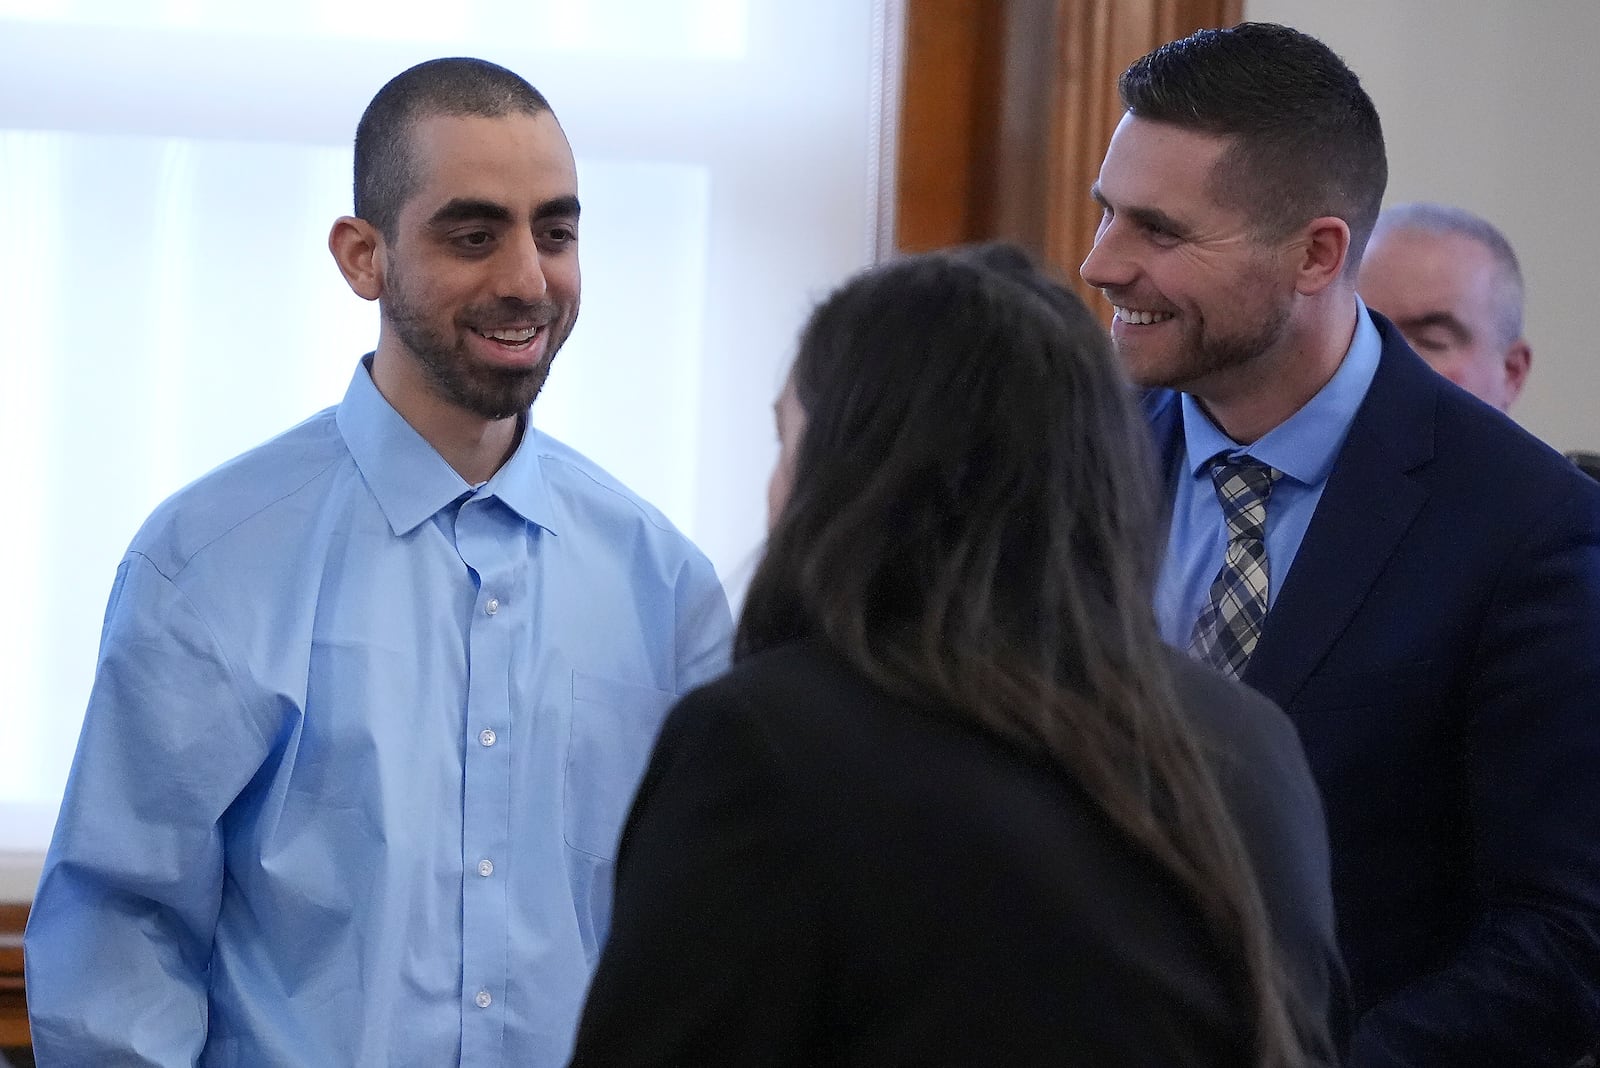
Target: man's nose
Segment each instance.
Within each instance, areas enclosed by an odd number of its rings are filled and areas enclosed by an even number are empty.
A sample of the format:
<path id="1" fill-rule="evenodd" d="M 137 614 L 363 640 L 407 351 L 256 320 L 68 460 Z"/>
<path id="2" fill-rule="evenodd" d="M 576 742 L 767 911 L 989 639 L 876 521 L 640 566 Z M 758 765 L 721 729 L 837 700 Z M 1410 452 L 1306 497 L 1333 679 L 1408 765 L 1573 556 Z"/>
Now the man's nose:
<path id="1" fill-rule="evenodd" d="M 503 250 L 497 278 L 498 296 L 514 298 L 529 303 L 544 299 L 547 292 L 547 282 L 538 243 L 530 233 L 509 241 Z"/>
<path id="2" fill-rule="evenodd" d="M 1080 276 L 1092 286 L 1103 289 L 1125 286 L 1133 282 L 1137 274 L 1137 266 L 1126 253 L 1117 224 L 1113 221 L 1101 227 L 1091 250 L 1080 266 Z"/>

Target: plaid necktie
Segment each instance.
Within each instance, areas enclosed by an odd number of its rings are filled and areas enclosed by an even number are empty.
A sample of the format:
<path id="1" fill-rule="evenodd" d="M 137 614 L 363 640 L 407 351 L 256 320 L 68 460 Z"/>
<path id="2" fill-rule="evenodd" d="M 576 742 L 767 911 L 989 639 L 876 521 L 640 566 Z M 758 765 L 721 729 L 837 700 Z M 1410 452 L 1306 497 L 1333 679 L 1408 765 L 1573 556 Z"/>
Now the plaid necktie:
<path id="1" fill-rule="evenodd" d="M 1210 589 L 1209 597 L 1195 624 L 1190 643 L 1191 654 L 1235 677 L 1241 674 L 1260 637 L 1268 605 L 1269 567 L 1264 539 L 1267 501 L 1280 472 L 1246 456 L 1232 461 L 1222 456 L 1212 462 L 1211 474 L 1227 526 L 1228 540 L 1224 561 Z"/>

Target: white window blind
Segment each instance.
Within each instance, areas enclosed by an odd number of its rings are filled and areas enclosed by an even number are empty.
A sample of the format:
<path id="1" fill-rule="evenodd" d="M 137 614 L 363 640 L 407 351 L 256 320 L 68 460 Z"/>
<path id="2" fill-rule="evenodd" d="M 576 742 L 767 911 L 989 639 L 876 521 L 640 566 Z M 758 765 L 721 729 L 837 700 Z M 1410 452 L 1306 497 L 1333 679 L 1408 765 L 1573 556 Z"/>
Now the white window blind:
<path id="1" fill-rule="evenodd" d="M 206 470 L 340 399 L 356 359 L 376 342 L 377 310 L 348 292 L 324 246 L 331 221 L 350 210 L 350 144 L 361 110 L 383 82 L 412 63 L 442 55 L 479 55 L 521 73 L 549 97 L 576 150 L 582 201 L 583 314 L 534 411 L 537 424 L 592 456 L 663 509 L 707 550 L 733 593 L 742 588 L 762 536 L 765 480 L 775 450 L 768 409 L 812 301 L 875 254 L 885 176 L 883 115 L 891 113 L 898 6 L 865 0 L 482 0 L 441 6 L 416 0 L 166 0 L 0 0 L 0 467 L 8 510 L 0 527 L 0 899 L 29 897 L 65 781 L 93 672 L 103 608 L 117 562 L 139 523 L 158 502 Z"/>

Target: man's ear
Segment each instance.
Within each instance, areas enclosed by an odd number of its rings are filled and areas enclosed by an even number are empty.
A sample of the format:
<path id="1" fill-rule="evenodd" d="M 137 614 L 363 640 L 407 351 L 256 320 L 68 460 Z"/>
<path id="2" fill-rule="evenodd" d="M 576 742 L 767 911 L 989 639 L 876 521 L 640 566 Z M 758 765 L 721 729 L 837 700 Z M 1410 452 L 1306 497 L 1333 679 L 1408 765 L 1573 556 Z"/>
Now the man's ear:
<path id="1" fill-rule="evenodd" d="M 1322 216 L 1307 223 L 1294 247 L 1297 260 L 1295 264 L 1296 291 L 1304 295 L 1313 295 L 1322 291 L 1339 279 L 1345 269 L 1350 247 L 1350 231 L 1347 223 L 1338 217 Z"/>
<path id="2" fill-rule="evenodd" d="M 1525 339 L 1520 338 L 1507 349 L 1504 359 L 1507 387 L 1506 406 L 1516 401 L 1523 388 L 1531 366 L 1531 347 Z"/>
<path id="3" fill-rule="evenodd" d="M 382 270 L 383 240 L 381 234 L 369 222 L 356 217 L 344 216 L 334 222 L 328 240 L 330 251 L 347 283 L 356 294 L 369 301 L 378 299 L 382 291 Z"/>

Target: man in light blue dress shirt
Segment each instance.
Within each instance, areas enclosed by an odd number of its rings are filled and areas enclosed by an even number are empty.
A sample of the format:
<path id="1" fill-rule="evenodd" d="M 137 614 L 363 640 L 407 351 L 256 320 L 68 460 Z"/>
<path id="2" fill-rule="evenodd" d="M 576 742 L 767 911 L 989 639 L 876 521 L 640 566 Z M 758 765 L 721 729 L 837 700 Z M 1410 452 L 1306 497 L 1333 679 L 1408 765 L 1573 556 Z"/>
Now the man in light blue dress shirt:
<path id="1" fill-rule="evenodd" d="M 353 291 L 381 306 L 378 348 L 356 366 L 344 401 L 209 474 L 162 505 L 140 530 L 116 574 L 83 733 L 27 933 L 27 991 L 40 1065 L 557 1065 L 565 1062 L 590 971 L 607 933 L 615 840 L 661 718 L 674 697 L 721 672 L 727 656 L 730 613 L 710 563 L 665 517 L 583 457 L 533 428 L 528 410 L 579 310 L 578 205 L 573 154 L 545 99 L 509 70 L 455 58 L 415 66 L 383 87 L 357 128 L 355 214 L 334 224 L 329 246 Z"/>

